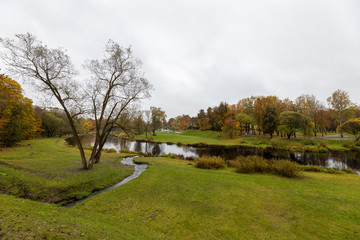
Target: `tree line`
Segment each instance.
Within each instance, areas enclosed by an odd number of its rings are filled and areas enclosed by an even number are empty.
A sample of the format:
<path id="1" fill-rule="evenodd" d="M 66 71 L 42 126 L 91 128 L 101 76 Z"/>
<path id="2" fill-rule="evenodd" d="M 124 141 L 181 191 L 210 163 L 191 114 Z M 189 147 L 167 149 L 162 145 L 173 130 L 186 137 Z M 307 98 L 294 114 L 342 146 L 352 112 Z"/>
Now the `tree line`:
<path id="1" fill-rule="evenodd" d="M 313 95 L 305 94 L 300 96 L 293 101 L 289 99 L 280 99 L 276 96 L 254 96 L 242 99 L 236 104 L 229 105 L 228 103 L 222 102 L 217 106 L 207 108 L 207 110 L 201 109 L 195 117 L 191 117 L 188 115 L 181 115 L 174 118 L 170 118 L 167 124 L 168 128 L 176 130 L 183 130 L 192 129 L 221 131 L 227 134 L 232 138 L 236 135 L 268 135 L 271 137 L 275 134 L 281 136 L 296 137 L 296 132 L 302 131 L 306 136 L 316 135 L 320 134 L 323 136 L 329 132 L 338 130 L 342 136 L 342 131 L 352 132 L 346 128 L 340 127 L 348 120 L 360 117 L 360 108 L 350 100 L 349 94 L 345 91 L 339 89 L 332 93 L 327 100 L 328 108 Z"/>

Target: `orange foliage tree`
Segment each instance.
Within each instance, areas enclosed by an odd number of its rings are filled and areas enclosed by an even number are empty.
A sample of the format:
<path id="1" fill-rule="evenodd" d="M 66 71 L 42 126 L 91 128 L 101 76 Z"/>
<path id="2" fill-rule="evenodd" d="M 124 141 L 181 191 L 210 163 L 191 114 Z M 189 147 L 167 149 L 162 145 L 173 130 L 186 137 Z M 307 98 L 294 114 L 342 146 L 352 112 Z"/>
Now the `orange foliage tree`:
<path id="1" fill-rule="evenodd" d="M 34 137 L 37 131 L 39 131 L 40 122 L 35 119 L 34 115 L 32 101 L 22 95 L 22 90 L 20 85 L 16 81 L 9 78 L 3 75 L 0 75 L 0 143 L 6 146 L 11 146 L 17 142 Z"/>

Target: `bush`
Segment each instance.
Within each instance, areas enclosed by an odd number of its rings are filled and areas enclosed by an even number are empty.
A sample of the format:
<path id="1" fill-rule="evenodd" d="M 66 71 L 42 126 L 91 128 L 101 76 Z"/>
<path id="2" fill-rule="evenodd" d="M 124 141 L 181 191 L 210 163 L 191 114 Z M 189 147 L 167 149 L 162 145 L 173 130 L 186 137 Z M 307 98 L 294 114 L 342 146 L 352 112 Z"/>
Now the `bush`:
<path id="1" fill-rule="evenodd" d="M 343 146 L 352 150 L 355 149 L 356 149 L 356 145 L 355 141 L 353 141 L 347 140 L 349 141 L 344 141 Z"/>
<path id="2" fill-rule="evenodd" d="M 124 149 L 126 148 L 120 150 L 122 151 L 119 152 L 124 153 L 128 153 L 132 152 L 128 149 Z"/>
<path id="3" fill-rule="evenodd" d="M 274 160 L 272 166 L 272 172 L 278 175 L 291 178 L 296 177 L 300 177 L 301 175 L 301 169 L 298 163 L 292 162 L 289 160 Z"/>
<path id="4" fill-rule="evenodd" d="M 318 146 L 318 147 L 315 151 L 315 152 L 320 153 L 327 153 L 329 150 L 326 148 Z"/>
<path id="5" fill-rule="evenodd" d="M 307 145 L 313 145 L 313 146 L 317 145 L 316 141 L 312 139 L 303 139 L 302 142 L 302 144 Z"/>
<path id="6" fill-rule="evenodd" d="M 303 171 L 317 172 L 321 172 L 321 168 L 319 166 L 313 165 L 305 165 L 301 166 Z"/>
<path id="7" fill-rule="evenodd" d="M 231 167 L 238 168 L 239 166 L 239 161 L 235 160 L 230 160 L 226 161 L 228 166 Z"/>
<path id="8" fill-rule="evenodd" d="M 269 172 L 270 166 L 269 161 L 259 156 L 252 156 L 244 157 L 242 156 L 237 158 L 238 163 L 237 172 L 242 173 L 258 173 Z"/>
<path id="9" fill-rule="evenodd" d="M 269 173 L 276 174 L 282 176 L 291 178 L 294 177 L 301 177 L 301 169 L 300 165 L 294 162 L 287 160 L 268 160 L 262 157 L 258 156 L 249 156 L 247 157 L 240 157 L 236 159 L 237 163 L 232 162 L 231 165 L 237 165 L 236 170 L 239 173 Z"/>
<path id="10" fill-rule="evenodd" d="M 323 141 L 321 142 L 320 143 L 318 147 L 324 148 L 328 149 L 327 143 Z"/>
<path id="11" fill-rule="evenodd" d="M 116 149 L 112 148 L 108 149 L 104 149 L 105 152 L 108 153 L 116 153 L 117 152 Z"/>
<path id="12" fill-rule="evenodd" d="M 143 153 L 143 156 L 146 157 L 151 157 L 152 155 L 152 153 L 150 152 L 147 152 Z"/>
<path id="13" fill-rule="evenodd" d="M 270 144 L 269 140 L 267 139 L 259 139 L 252 142 L 254 143 L 252 144 L 257 145 L 264 144 L 265 145 Z"/>
<path id="14" fill-rule="evenodd" d="M 205 157 L 196 158 L 195 161 L 195 167 L 205 169 L 215 169 L 224 168 L 225 166 L 225 162 L 221 157 L 217 157 L 203 156 Z"/>
<path id="15" fill-rule="evenodd" d="M 353 170 L 349 169 L 342 169 L 343 172 L 350 174 L 355 174 L 355 172 Z"/>

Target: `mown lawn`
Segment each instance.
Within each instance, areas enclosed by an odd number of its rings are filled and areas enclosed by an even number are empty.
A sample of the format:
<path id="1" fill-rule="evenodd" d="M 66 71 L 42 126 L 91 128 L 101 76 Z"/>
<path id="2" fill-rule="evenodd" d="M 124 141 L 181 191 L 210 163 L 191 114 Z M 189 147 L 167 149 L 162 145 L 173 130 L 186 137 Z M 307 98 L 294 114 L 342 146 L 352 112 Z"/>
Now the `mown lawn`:
<path id="1" fill-rule="evenodd" d="M 344 143 L 349 141 L 349 137 L 343 140 L 330 139 L 332 138 L 324 139 L 320 138 L 316 139 L 310 139 L 300 136 L 296 139 L 292 138 L 290 139 L 278 137 L 271 139 L 269 137 L 259 136 L 237 136 L 232 139 L 230 139 L 220 132 L 210 131 L 189 130 L 180 133 L 166 132 L 156 132 L 156 136 L 152 136 L 150 132 L 147 136 L 156 142 L 180 144 L 186 145 L 189 144 L 193 144 L 204 143 L 210 145 L 235 146 L 237 145 L 262 148 L 267 147 L 275 147 L 280 149 L 289 150 L 305 151 L 322 152 L 330 150 L 337 151 L 344 151 L 355 150 L 344 145 Z M 146 140 L 144 133 L 143 135 L 137 135 L 136 139 Z M 359 150 L 359 146 L 355 146 L 353 147 Z"/>
<path id="2" fill-rule="evenodd" d="M 231 167 L 220 170 L 205 170 L 196 168 L 188 161 L 164 158 L 137 158 L 138 161 L 149 163 L 149 167 L 140 177 L 112 190 L 89 199 L 71 208 L 64 208 L 56 205 L 26 200 L 7 195 L 0 194 L 0 238 L 9 239 L 30 239 L 34 238 L 55 239 L 360 239 L 360 176 L 353 174 L 304 173 L 304 178 L 291 179 L 267 174 L 237 174 Z"/>
<path id="3" fill-rule="evenodd" d="M 61 202 L 65 200 L 82 198 L 95 190 L 101 189 L 114 184 L 132 173 L 133 169 L 119 163 L 124 154 L 114 153 L 103 153 L 101 163 L 95 165 L 94 169 L 90 171 L 81 169 L 80 155 L 77 149 L 67 146 L 65 140 L 61 138 L 41 138 L 41 139 L 26 141 L 19 146 L 11 148 L 2 148 L 0 154 L 0 192 L 41 201 L 50 202 Z M 89 155 L 89 150 L 85 153 Z"/>

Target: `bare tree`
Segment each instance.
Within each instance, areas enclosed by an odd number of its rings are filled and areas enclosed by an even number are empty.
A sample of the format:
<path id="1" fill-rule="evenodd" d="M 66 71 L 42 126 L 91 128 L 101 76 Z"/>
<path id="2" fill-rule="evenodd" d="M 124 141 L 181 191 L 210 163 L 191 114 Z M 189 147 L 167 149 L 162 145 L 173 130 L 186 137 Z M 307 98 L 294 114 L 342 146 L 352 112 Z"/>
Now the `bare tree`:
<path id="1" fill-rule="evenodd" d="M 97 60 L 93 60 L 87 61 L 84 67 L 90 71 L 92 77 L 87 89 L 88 96 L 91 100 L 91 106 L 96 125 L 96 137 L 89 163 L 91 166 L 94 162 L 99 163 L 102 150 L 108 136 L 109 136 L 121 114 L 133 103 L 145 98 L 149 98 L 152 87 L 148 81 L 143 77 L 143 73 L 140 71 L 141 63 L 138 59 L 134 58 L 131 48 L 123 48 L 111 40 L 106 44 L 105 53 L 105 57 L 101 61 Z"/>
<path id="2" fill-rule="evenodd" d="M 0 39 L 5 51 L 1 53 L 1 57 L 12 73 L 22 76 L 27 80 L 32 80 L 33 85 L 37 90 L 55 98 L 62 107 L 70 124 L 75 141 L 80 152 L 83 168 L 87 169 L 87 162 L 81 142 L 74 121 L 76 117 L 84 113 L 83 104 L 83 99 L 78 91 L 81 89 L 73 78 L 77 74 L 69 57 L 62 48 L 54 49 L 50 49 L 40 41 L 33 35 L 28 33 L 26 34 L 17 34 L 15 40 L 5 39 Z"/>
<path id="3" fill-rule="evenodd" d="M 152 120 L 151 116 L 151 112 L 150 110 L 146 110 L 142 113 L 144 113 L 145 123 L 145 131 L 146 137 L 147 139 L 147 134 L 150 128 L 150 127 Z"/>
<path id="4" fill-rule="evenodd" d="M 28 33 L 26 34 L 17 34 L 15 40 L 3 39 L 0 40 L 6 51 L 1 53 L 2 58 L 9 67 L 11 71 L 33 81 L 34 85 L 42 92 L 47 93 L 50 97 L 55 97 L 64 110 L 71 127 L 75 141 L 81 154 L 82 165 L 84 169 L 91 169 L 95 162 L 100 162 L 101 152 L 107 138 L 110 134 L 121 114 L 133 104 L 141 99 L 150 97 L 150 91 L 152 87 L 140 71 L 141 63 L 138 59 L 134 58 L 130 47 L 125 49 L 114 42 L 110 40 L 106 46 L 104 59 L 100 61 L 96 60 L 86 61 L 85 68 L 89 70 L 92 76 L 86 88 L 81 88 L 80 86 L 74 79 L 76 72 L 68 56 L 63 49 L 50 49 L 39 41 L 32 35 Z M 85 106 L 90 109 L 96 124 L 96 137 L 92 152 L 89 161 L 87 161 L 84 152 L 75 123 L 75 118 L 85 113 L 90 113 L 85 111 Z M 82 89 L 84 89 L 84 94 L 82 94 Z"/>

